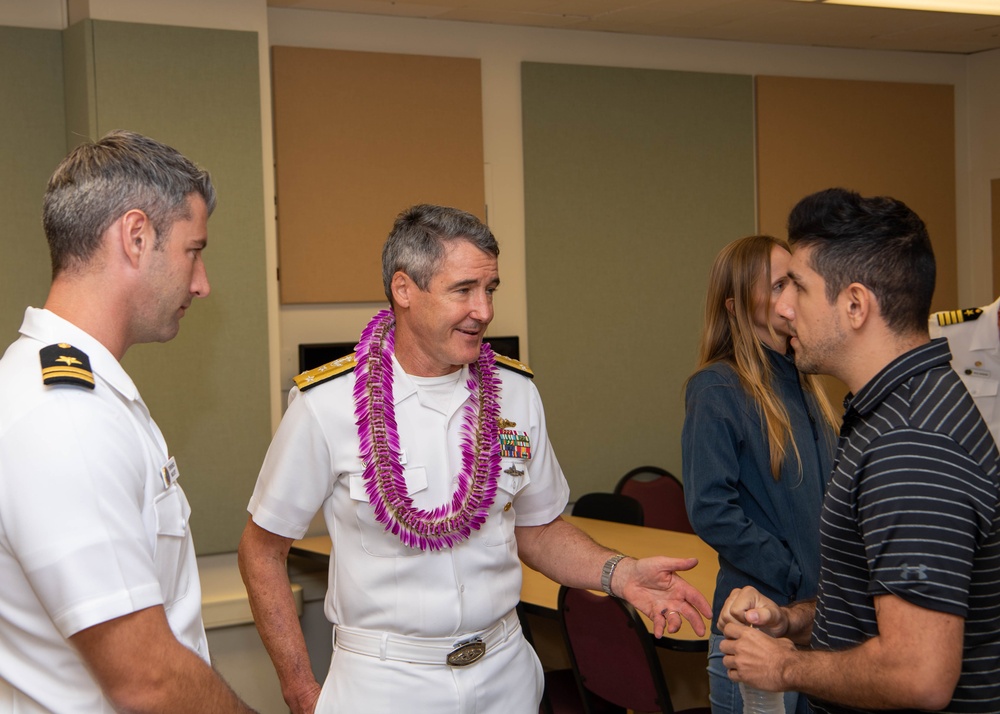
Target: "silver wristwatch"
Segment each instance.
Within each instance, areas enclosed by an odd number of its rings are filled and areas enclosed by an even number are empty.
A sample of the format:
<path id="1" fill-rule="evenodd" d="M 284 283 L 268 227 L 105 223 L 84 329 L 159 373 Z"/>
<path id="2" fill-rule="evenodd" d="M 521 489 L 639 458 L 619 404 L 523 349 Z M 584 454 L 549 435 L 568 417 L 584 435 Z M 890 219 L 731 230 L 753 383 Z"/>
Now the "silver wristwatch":
<path id="1" fill-rule="evenodd" d="M 611 596 L 616 597 L 611 588 L 611 581 L 613 573 L 620 561 L 628 556 L 619 553 L 609 558 L 605 563 L 602 569 L 601 578 L 601 586 L 604 592 Z"/>

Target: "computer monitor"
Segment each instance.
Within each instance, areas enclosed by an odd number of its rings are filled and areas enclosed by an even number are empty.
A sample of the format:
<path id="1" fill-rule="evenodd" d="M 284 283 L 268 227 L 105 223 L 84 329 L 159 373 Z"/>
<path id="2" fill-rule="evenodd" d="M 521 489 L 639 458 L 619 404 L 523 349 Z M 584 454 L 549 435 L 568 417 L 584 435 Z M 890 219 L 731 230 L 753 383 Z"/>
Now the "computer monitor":
<path id="1" fill-rule="evenodd" d="M 299 355 L 299 372 L 304 372 L 350 354 L 355 351 L 356 342 L 332 342 L 326 343 L 298 344 Z"/>
<path id="2" fill-rule="evenodd" d="M 485 336 L 484 341 L 490 344 L 495 353 L 520 361 L 519 336 L 501 336 L 497 337 L 489 336 Z"/>

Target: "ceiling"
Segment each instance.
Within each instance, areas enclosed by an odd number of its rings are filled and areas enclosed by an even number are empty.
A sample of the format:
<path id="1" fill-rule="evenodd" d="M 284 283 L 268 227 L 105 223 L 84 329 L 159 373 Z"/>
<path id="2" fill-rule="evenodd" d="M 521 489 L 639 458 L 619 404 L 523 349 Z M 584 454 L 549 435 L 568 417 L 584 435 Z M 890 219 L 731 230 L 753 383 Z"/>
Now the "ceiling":
<path id="1" fill-rule="evenodd" d="M 268 7 L 316 10 L 526 26 L 688 38 L 880 50 L 917 51 L 969 54 L 1000 48 L 1000 16 L 864 8 L 785 0 L 268 0 Z"/>

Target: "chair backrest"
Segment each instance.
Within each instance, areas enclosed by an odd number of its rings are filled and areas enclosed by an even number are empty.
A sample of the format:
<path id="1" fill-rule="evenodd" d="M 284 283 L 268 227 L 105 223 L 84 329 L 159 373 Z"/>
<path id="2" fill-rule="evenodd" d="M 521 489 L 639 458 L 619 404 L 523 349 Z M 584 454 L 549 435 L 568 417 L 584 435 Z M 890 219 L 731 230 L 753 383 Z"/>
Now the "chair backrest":
<path id="1" fill-rule="evenodd" d="M 572 515 L 634 525 L 644 525 L 644 510 L 642 504 L 633 497 L 621 494 L 595 492 L 585 494 L 579 497 L 572 508 Z"/>
<path id="2" fill-rule="evenodd" d="M 643 505 L 646 526 L 688 533 L 695 533 L 686 511 L 682 482 L 667 470 L 654 466 L 640 466 L 630 471 L 621 478 L 615 488 L 615 493 L 631 496 Z"/>
<path id="3" fill-rule="evenodd" d="M 570 659 L 587 711 L 591 711 L 592 694 L 618 706 L 638 712 L 655 712 L 674 714 L 668 688 L 650 634 L 641 618 L 627 602 L 589 591 L 561 586 L 558 599 L 559 615 Z"/>

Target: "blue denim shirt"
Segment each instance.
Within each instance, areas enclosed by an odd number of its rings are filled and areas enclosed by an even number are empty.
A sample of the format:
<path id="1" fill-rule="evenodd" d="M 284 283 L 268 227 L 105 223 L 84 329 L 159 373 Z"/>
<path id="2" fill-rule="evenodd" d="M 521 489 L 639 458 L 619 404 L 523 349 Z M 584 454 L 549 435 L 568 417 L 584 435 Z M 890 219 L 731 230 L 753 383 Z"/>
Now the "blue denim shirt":
<path id="1" fill-rule="evenodd" d="M 803 391 L 792 359 L 766 348 L 773 372 L 772 385 L 788 412 L 802 467 L 790 448 L 777 482 L 771 474 L 768 440 L 759 408 L 742 386 L 733 367 L 720 362 L 697 372 L 686 384 L 686 414 L 682 435 L 683 478 L 687 511 L 696 533 L 719 553 L 719 570 L 713 606 L 716 615 L 733 588 L 751 585 L 779 604 L 816 596 L 819 571 L 819 521 L 826 485 L 830 474 L 836 436 L 823 419 L 815 398 Z"/>

